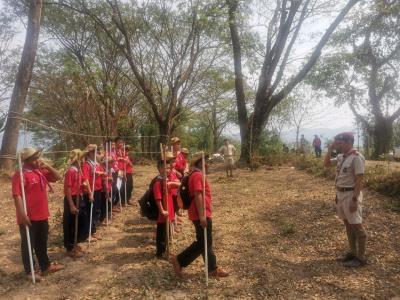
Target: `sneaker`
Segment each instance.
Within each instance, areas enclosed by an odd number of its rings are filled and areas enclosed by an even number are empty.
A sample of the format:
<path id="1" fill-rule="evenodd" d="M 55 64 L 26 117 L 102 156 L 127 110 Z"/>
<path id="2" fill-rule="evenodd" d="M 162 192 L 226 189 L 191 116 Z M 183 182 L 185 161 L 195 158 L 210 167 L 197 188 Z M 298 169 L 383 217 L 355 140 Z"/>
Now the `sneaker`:
<path id="1" fill-rule="evenodd" d="M 211 272 L 210 273 L 209 275 L 212 277 L 220 278 L 221 277 L 228 277 L 229 275 L 229 273 L 228 272 L 223 270 L 223 269 L 218 267 L 218 268 Z"/>
<path id="2" fill-rule="evenodd" d="M 366 265 L 366 261 L 364 260 L 360 260 L 359 258 L 355 258 L 353 259 L 343 263 L 344 266 L 350 268 L 356 268 L 361 267 Z"/>
<path id="3" fill-rule="evenodd" d="M 353 260 L 353 259 L 357 257 L 356 256 L 350 252 L 347 252 L 346 254 L 342 256 L 337 258 L 336 260 L 339 262 L 345 262 Z"/>

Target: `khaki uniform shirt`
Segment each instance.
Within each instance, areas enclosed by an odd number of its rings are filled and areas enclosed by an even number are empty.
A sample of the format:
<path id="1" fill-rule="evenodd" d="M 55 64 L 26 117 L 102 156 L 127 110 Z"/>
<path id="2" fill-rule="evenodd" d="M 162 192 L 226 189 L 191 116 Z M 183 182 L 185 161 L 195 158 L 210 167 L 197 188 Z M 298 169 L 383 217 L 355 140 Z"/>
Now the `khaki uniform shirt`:
<path id="1" fill-rule="evenodd" d="M 235 150 L 236 152 L 236 147 L 235 149 L 234 145 L 230 144 L 227 146 L 223 145 L 219 150 L 220 154 L 221 152 L 225 158 L 232 157 L 233 157 Z"/>
<path id="2" fill-rule="evenodd" d="M 341 187 L 339 188 L 348 187 L 352 188 L 356 186 L 355 185 L 356 175 L 364 174 L 365 166 L 365 159 L 361 153 L 356 151 L 346 156 L 342 155 L 344 154 L 339 154 L 337 158 L 332 160 L 332 162 L 337 164 L 337 169 L 335 183 L 336 187 Z"/>

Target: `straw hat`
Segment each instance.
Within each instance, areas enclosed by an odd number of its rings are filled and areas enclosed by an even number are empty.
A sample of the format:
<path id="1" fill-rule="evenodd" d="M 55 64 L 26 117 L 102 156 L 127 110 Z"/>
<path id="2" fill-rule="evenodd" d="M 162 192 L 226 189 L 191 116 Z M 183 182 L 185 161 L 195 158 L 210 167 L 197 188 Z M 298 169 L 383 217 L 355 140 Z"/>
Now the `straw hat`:
<path id="1" fill-rule="evenodd" d="M 200 160 L 202 159 L 202 156 L 203 152 L 197 152 L 193 154 L 190 161 L 190 165 L 194 165 L 195 164 Z M 209 154 L 205 153 L 204 154 L 205 160 L 207 160 L 209 158 Z"/>
<path id="2" fill-rule="evenodd" d="M 185 154 L 189 154 L 189 150 L 186 148 L 182 148 L 181 151 L 181 153 Z"/>
<path id="3" fill-rule="evenodd" d="M 42 151 L 42 149 L 36 149 L 32 147 L 28 147 L 21 149 L 19 153 L 21 156 L 21 160 L 24 161 L 36 155 L 39 157 Z"/>
<path id="4" fill-rule="evenodd" d="M 174 152 L 168 151 L 165 153 L 166 159 L 167 161 L 173 159 L 177 157 L 172 153 Z"/>
<path id="5" fill-rule="evenodd" d="M 180 143 L 180 139 L 178 137 L 174 137 L 171 139 L 171 143 L 173 144 Z"/>
<path id="6" fill-rule="evenodd" d="M 82 159 L 83 155 L 83 151 L 82 151 L 79 149 L 74 149 L 70 152 L 69 157 L 69 163 L 71 164 L 78 161 Z"/>

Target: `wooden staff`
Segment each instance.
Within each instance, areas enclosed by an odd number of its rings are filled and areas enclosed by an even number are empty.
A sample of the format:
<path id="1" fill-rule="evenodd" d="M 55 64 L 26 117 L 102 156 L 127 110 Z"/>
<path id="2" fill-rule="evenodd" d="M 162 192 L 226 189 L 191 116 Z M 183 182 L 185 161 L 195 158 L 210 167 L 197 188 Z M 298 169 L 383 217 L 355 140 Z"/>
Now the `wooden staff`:
<path id="1" fill-rule="evenodd" d="M 93 166 L 93 175 L 92 192 L 91 190 L 93 201 L 92 203 L 91 201 L 90 213 L 90 217 L 89 232 L 89 236 L 88 241 L 90 245 L 91 239 L 92 226 L 93 212 L 93 203 L 95 201 L 94 196 L 95 181 L 96 173 L 96 168 L 97 150 L 97 144 L 95 147 L 94 161 Z"/>
<path id="2" fill-rule="evenodd" d="M 202 194 L 204 206 L 204 217 L 206 218 L 206 222 L 207 222 L 206 205 L 206 196 L 205 189 L 206 177 L 205 160 L 205 156 L 203 151 L 202 153 Z M 208 254 L 207 235 L 207 225 L 204 229 L 204 247 L 205 255 L 204 253 L 205 267 L 205 275 L 206 285 L 208 288 Z"/>
<path id="3" fill-rule="evenodd" d="M 166 149 L 160 142 L 160 146 L 162 157 L 164 164 L 164 172 L 163 176 L 164 178 L 163 182 L 164 188 L 164 201 L 166 209 L 168 213 L 168 215 L 166 218 L 166 248 L 167 258 L 169 255 L 169 247 L 170 235 L 169 208 L 168 198 L 167 181 L 167 172 L 166 153 Z"/>
<path id="4" fill-rule="evenodd" d="M 108 185 L 109 183 L 108 178 L 109 174 L 108 173 L 108 143 L 106 143 L 105 146 L 106 150 L 105 148 L 106 167 L 106 200 L 105 198 L 106 204 L 106 224 L 108 227 L 108 221 L 109 215 L 108 216 L 109 207 L 108 209 L 109 203 Z"/>
<path id="5" fill-rule="evenodd" d="M 25 195 L 24 182 L 24 178 L 21 160 L 21 155 L 19 152 L 18 157 L 19 169 L 22 198 L 24 212 L 27 216 L 26 198 Z M 33 259 L 32 252 L 30 236 L 29 227 L 30 226 L 26 225 L 26 232 L 28 248 L 29 257 L 31 274 L 32 278 L 32 281 L 35 285 L 35 275 L 33 263 Z"/>

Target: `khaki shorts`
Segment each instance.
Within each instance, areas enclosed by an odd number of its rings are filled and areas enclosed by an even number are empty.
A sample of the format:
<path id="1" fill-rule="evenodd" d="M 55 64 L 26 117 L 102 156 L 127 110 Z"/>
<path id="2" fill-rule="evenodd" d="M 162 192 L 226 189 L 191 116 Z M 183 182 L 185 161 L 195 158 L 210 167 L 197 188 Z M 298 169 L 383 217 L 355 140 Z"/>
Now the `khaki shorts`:
<path id="1" fill-rule="evenodd" d="M 233 167 L 234 165 L 234 158 L 232 157 L 226 157 L 224 161 L 225 162 L 225 166 L 228 167 Z"/>
<path id="2" fill-rule="evenodd" d="M 339 192 L 338 190 L 336 195 L 337 197 L 336 211 L 339 218 L 343 220 L 347 220 L 349 224 L 361 224 L 362 222 L 362 200 L 363 196 L 361 191 L 358 200 L 358 206 L 357 211 L 351 213 L 349 207 L 352 200 L 353 195 L 353 191 Z"/>

